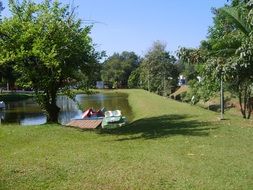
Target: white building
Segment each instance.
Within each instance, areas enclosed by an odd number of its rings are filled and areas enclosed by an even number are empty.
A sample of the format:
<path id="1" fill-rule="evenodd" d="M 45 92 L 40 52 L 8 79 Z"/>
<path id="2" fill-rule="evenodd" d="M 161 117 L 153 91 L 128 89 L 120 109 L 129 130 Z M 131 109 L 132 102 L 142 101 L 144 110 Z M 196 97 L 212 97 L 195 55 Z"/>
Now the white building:
<path id="1" fill-rule="evenodd" d="M 186 85 L 186 79 L 183 75 L 179 75 L 178 82 L 178 86 L 181 86 Z"/>
<path id="2" fill-rule="evenodd" d="M 105 88 L 104 87 L 104 82 L 102 81 L 97 81 L 96 84 L 96 88 L 101 89 Z"/>

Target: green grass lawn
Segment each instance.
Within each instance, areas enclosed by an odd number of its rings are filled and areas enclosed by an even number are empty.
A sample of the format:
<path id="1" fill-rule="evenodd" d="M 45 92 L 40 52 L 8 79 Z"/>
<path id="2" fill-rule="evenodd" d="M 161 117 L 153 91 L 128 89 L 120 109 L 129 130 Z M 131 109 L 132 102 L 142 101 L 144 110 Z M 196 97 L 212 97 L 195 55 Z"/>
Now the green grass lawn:
<path id="1" fill-rule="evenodd" d="M 135 116 L 134 122 L 124 127 L 111 130 L 99 130 L 87 131 L 55 125 L 50 125 L 23 127 L 11 125 L 0 126 L 0 189 L 125 189 L 253 189 L 253 125 L 252 120 L 245 121 L 238 116 L 225 115 L 227 120 L 219 121 L 219 114 L 197 107 L 167 99 L 141 90 L 122 90 L 129 94 L 129 101 Z"/>

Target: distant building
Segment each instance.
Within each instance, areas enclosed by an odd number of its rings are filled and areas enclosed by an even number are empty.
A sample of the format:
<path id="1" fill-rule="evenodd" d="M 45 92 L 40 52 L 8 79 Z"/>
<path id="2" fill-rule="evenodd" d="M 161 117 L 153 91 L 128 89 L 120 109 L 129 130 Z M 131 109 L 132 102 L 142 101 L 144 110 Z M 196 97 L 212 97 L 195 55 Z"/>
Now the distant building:
<path id="1" fill-rule="evenodd" d="M 178 80 L 179 78 L 178 82 L 178 86 L 181 86 L 186 85 L 186 79 L 183 75 L 179 75 L 179 76 Z"/>
<path id="2" fill-rule="evenodd" d="M 96 88 L 101 89 L 105 88 L 104 87 L 104 82 L 102 81 L 97 81 L 96 84 Z"/>
<path id="3" fill-rule="evenodd" d="M 197 75 L 198 82 L 201 82 L 202 81 L 202 77 L 198 76 Z"/>

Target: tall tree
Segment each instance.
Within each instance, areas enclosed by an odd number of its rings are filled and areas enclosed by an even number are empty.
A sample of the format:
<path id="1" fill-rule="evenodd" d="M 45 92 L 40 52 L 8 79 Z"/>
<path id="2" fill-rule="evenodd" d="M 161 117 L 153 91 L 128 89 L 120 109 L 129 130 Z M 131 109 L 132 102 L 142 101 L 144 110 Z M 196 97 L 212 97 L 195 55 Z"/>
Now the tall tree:
<path id="1" fill-rule="evenodd" d="M 62 5 L 57 0 L 53 1 L 47 0 L 37 4 L 29 0 L 25 0 L 20 3 L 14 0 L 10 0 L 9 4 L 12 15 L 10 18 L 4 18 L 0 27 L 0 33 L 2 36 L 0 39 L 0 65 L 12 64 L 16 72 L 23 73 L 19 79 L 20 84 L 28 85 L 35 90 L 38 102 L 47 114 L 48 122 L 57 122 L 59 112 L 60 108 L 56 104 L 56 100 L 59 89 L 79 81 L 82 76 L 92 70 L 91 66 L 97 61 L 99 55 L 93 48 L 92 40 L 89 36 L 91 27 L 87 26 L 83 27 L 81 24 L 81 20 L 76 18 L 74 10 L 71 10 L 68 5 Z"/>
<path id="2" fill-rule="evenodd" d="M 252 54 L 253 52 L 252 45 L 253 47 L 252 33 L 251 12 L 252 6 L 248 2 L 250 1 L 233 1 L 231 6 L 225 7 L 219 10 L 219 14 L 224 16 L 227 20 L 227 24 L 232 29 L 221 36 L 223 40 L 223 45 L 217 46 L 218 52 L 223 52 L 223 58 L 226 58 L 221 66 L 220 64 L 216 66 L 216 71 L 218 67 L 221 68 L 224 78 L 230 85 L 231 90 L 238 95 L 241 112 L 244 118 L 250 118 L 252 110 L 252 105 L 251 94 L 253 87 L 253 58 Z M 216 38 L 214 44 L 218 44 L 217 41 L 221 38 Z M 212 64 L 209 65 L 212 67 Z"/>
<path id="3" fill-rule="evenodd" d="M 161 95 L 163 94 L 165 95 L 168 88 L 168 86 L 173 86 L 177 85 L 178 75 L 178 71 L 176 66 L 175 63 L 176 60 L 174 56 L 170 55 L 170 53 L 166 51 L 166 45 L 160 41 L 156 41 L 145 56 L 141 64 L 141 76 L 140 76 L 142 88 L 146 89 L 149 91 L 155 92 Z"/>
<path id="4" fill-rule="evenodd" d="M 206 69 L 205 65 L 207 64 L 208 56 L 209 58 L 208 53 L 206 49 L 207 49 L 209 45 L 206 41 L 202 41 L 200 47 L 195 49 L 196 48 L 181 48 L 178 52 L 178 56 L 180 61 L 184 63 L 184 64 L 189 67 L 184 68 L 189 70 L 183 71 L 186 75 L 188 82 L 189 87 L 190 86 L 191 90 L 188 94 L 188 98 L 191 99 L 194 95 L 194 103 L 197 103 L 200 99 L 204 100 L 204 102 L 208 101 L 219 89 L 219 79 L 216 75 L 212 75 L 210 74 L 210 70 Z M 212 69 L 211 72 L 212 74 Z"/>
<path id="5" fill-rule="evenodd" d="M 128 83 L 128 87 L 131 88 L 140 88 L 140 76 L 141 68 L 139 67 L 137 68 L 131 72 L 131 75 L 129 76 Z"/>
<path id="6" fill-rule="evenodd" d="M 125 51 L 120 54 L 119 53 L 115 53 L 111 56 L 103 63 L 103 67 L 101 72 L 102 78 L 105 82 L 109 83 L 112 86 L 116 88 L 119 87 L 127 87 L 129 77 L 132 71 L 136 69 L 138 67 L 140 60 L 138 56 L 133 52 L 129 52 Z"/>
<path id="7" fill-rule="evenodd" d="M 243 118 L 250 118 L 252 109 L 251 97 L 253 78 L 253 53 L 252 49 L 253 45 L 252 34 L 251 1 L 241 1 L 233 0 L 231 4 L 217 10 L 214 10 L 215 15 L 214 20 L 214 25 L 209 30 L 209 35 L 204 47 L 205 51 L 207 52 L 206 57 L 207 57 L 202 74 L 209 83 L 219 82 L 218 79 L 227 83 L 230 88 L 230 90 L 238 95 L 240 105 Z"/>

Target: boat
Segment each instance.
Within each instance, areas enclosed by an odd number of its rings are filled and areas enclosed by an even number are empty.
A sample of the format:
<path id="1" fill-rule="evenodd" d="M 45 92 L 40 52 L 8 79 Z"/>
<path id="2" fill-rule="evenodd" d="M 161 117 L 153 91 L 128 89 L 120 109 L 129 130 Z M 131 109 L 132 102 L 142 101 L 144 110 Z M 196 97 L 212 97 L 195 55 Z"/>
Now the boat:
<path id="1" fill-rule="evenodd" d="M 0 109 L 4 109 L 6 106 L 4 102 L 2 101 L 0 101 Z"/>
<path id="2" fill-rule="evenodd" d="M 0 125 L 3 119 L 4 121 L 5 117 L 5 112 L 4 111 L 0 111 Z"/>
<path id="3" fill-rule="evenodd" d="M 114 128 L 125 125 L 126 123 L 126 117 L 122 116 L 121 112 L 120 110 L 110 111 L 105 111 L 105 108 L 103 108 L 99 110 L 96 111 L 91 108 L 89 108 L 83 112 L 81 119 L 75 119 L 71 120 L 68 124 L 65 125 L 69 126 L 76 127 L 83 129 L 94 129 L 100 127 L 108 129 L 110 128 Z"/>
<path id="4" fill-rule="evenodd" d="M 91 108 L 89 108 L 83 112 L 82 117 L 79 119 L 72 119 L 69 123 L 65 124 L 68 126 L 75 127 L 82 129 L 94 129 L 100 127 L 103 119 L 104 117 L 105 108 L 103 108 L 99 110 L 96 111 Z"/>
<path id="5" fill-rule="evenodd" d="M 96 111 L 91 108 L 87 109 L 87 110 L 83 112 L 82 117 L 82 119 L 90 119 L 103 118 L 104 116 L 105 108 L 103 108 L 99 110 Z"/>
<path id="6" fill-rule="evenodd" d="M 120 110 L 116 110 L 114 111 L 107 111 L 103 114 L 105 115 L 102 122 L 102 128 L 113 128 L 125 125 L 126 123 L 126 117 L 122 116 L 121 112 Z"/>

